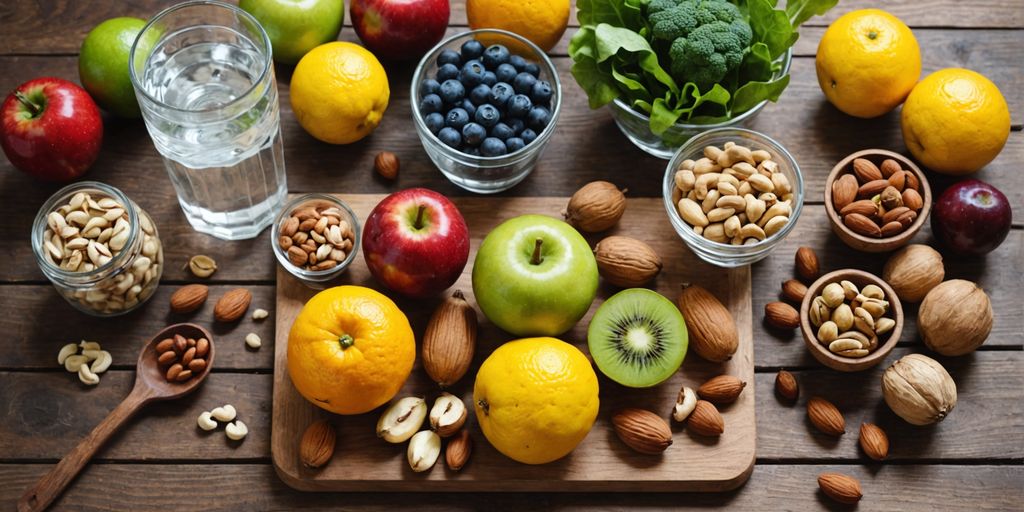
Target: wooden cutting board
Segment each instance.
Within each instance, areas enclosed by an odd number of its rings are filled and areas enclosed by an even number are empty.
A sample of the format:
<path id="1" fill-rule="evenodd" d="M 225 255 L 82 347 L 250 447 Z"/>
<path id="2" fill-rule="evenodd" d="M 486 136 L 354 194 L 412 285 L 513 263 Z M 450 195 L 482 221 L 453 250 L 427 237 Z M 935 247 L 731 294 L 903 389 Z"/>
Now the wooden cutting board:
<path id="1" fill-rule="evenodd" d="M 674 301 L 683 282 L 701 283 L 727 305 L 737 322 L 740 339 L 739 351 L 725 364 L 708 363 L 690 351 L 676 376 L 654 388 L 640 390 L 624 388 L 599 374 L 601 407 L 597 420 L 587 438 L 566 458 L 535 467 L 510 460 L 488 445 L 472 413 L 472 386 L 477 367 L 498 345 L 513 338 L 489 323 L 477 309 L 481 325 L 473 368 L 450 392 L 462 396 L 470 410 L 467 424 L 475 443 L 469 463 L 459 473 L 447 470 L 442 457 L 432 470 L 418 474 L 408 469 L 405 444 L 393 445 L 375 437 L 375 426 L 382 409 L 358 416 L 335 416 L 305 401 L 290 382 L 286 361 L 288 331 L 304 303 L 315 293 L 279 267 L 277 282 L 277 309 L 272 426 L 272 459 L 278 475 L 293 488 L 310 491 L 725 491 L 737 487 L 749 477 L 755 458 L 754 372 L 751 321 L 751 284 L 749 267 L 727 270 L 707 265 L 691 253 L 669 225 L 661 198 L 628 199 L 624 218 L 612 233 L 623 233 L 649 243 L 664 259 L 664 269 L 651 286 Z M 645 407 L 668 418 L 682 384 L 695 388 L 709 377 L 724 373 L 738 376 L 748 384 L 737 402 L 721 409 L 727 427 L 718 440 L 696 436 L 673 423 L 674 443 L 660 456 L 641 455 L 627 448 L 614 434 L 609 420 L 613 412 L 624 407 Z M 454 199 L 467 221 L 472 239 L 470 261 L 456 285 L 476 307 L 471 285 L 471 265 L 482 238 L 503 220 L 529 212 L 558 216 L 568 198 L 467 197 Z M 309 470 L 299 463 L 298 443 L 309 423 L 326 417 L 337 429 L 337 445 L 333 460 L 321 470 Z M 419 301 L 395 300 L 408 315 L 418 341 L 439 298 Z M 415 369 L 398 396 L 425 396 L 431 404 L 440 391 L 421 369 L 418 355 Z M 561 337 L 586 352 L 586 326 L 602 300 L 618 290 L 603 283 L 589 314 L 572 330 Z M 343 277 L 330 285 L 355 284 L 381 289 L 368 272 L 361 253 Z M 340 195 L 363 221 L 383 195 Z M 590 237 L 593 246 L 602 237 Z"/>

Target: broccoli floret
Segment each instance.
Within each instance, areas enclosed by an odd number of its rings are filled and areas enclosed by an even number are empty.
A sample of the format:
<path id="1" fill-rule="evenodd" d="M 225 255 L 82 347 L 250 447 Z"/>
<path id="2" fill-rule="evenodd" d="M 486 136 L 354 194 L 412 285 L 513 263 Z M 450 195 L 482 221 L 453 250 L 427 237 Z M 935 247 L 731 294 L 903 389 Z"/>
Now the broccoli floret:
<path id="1" fill-rule="evenodd" d="M 669 47 L 670 71 L 677 79 L 694 82 L 702 89 L 720 81 L 740 64 L 753 36 L 750 26 L 743 18 L 737 6 L 726 0 L 653 0 L 648 7 L 648 18 L 653 39 L 671 42 Z"/>

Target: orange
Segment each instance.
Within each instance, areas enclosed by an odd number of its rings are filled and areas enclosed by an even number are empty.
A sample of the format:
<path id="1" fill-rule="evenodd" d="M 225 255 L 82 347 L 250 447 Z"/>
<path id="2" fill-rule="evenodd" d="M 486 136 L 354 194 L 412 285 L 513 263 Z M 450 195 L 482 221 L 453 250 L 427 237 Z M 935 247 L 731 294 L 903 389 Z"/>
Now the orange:
<path id="1" fill-rule="evenodd" d="M 919 46 L 910 29 L 901 20 L 886 12 L 875 8 L 848 12 L 830 25 L 820 40 L 815 61 L 819 85 L 829 101 L 844 113 L 861 118 L 877 117 L 890 112 L 903 102 L 920 77 L 921 61 Z"/>
<path id="2" fill-rule="evenodd" d="M 515 33 L 529 40 L 546 52 L 555 46 L 561 38 L 567 28 L 570 11 L 570 0 L 467 0 L 466 8 L 470 29 L 493 28 L 500 29 Z M 507 46 L 515 46 L 500 41 Z M 528 53 L 520 49 L 519 53 Z"/>
<path id="3" fill-rule="evenodd" d="M 367 412 L 389 401 L 401 388 L 411 372 L 416 352 L 413 332 L 406 316 L 389 298 L 374 290 L 358 286 L 340 286 L 321 291 L 306 303 L 294 322 L 289 333 L 287 361 L 289 374 L 295 387 L 307 400 L 324 409 L 339 414 L 358 414 Z"/>
<path id="4" fill-rule="evenodd" d="M 300 125 L 315 138 L 331 144 L 349 144 L 362 139 L 374 131 L 379 124 L 388 105 L 390 92 L 387 75 L 384 68 L 373 54 L 359 45 L 348 42 L 330 42 L 317 47 L 302 57 L 294 70 L 290 85 L 291 105 Z"/>
<path id="5" fill-rule="evenodd" d="M 1007 102 L 995 84 L 981 74 L 966 69 L 948 68 L 933 73 L 920 82 L 909 95 L 901 113 L 902 132 L 905 144 L 916 159 L 933 171 L 954 175 L 963 175 L 975 172 L 990 162 L 1000 153 L 1009 136 L 1011 120 Z"/>

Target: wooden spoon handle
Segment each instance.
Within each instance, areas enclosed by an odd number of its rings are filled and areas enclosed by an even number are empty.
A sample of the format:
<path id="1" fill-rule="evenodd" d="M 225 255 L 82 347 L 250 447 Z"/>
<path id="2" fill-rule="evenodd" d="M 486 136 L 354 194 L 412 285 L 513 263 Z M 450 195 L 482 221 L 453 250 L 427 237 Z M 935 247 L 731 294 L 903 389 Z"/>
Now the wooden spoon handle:
<path id="1" fill-rule="evenodd" d="M 146 388 L 136 387 L 102 422 L 52 469 L 23 494 L 18 503 L 18 512 L 40 511 L 45 510 L 65 489 L 109 438 L 144 405 L 149 402 L 152 397 L 151 391 Z"/>

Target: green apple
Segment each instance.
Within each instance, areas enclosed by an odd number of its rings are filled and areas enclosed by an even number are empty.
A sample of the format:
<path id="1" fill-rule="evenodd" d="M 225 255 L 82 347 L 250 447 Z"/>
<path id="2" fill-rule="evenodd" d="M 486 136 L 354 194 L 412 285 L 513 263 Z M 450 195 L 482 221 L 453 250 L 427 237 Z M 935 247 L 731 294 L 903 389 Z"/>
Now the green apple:
<path id="1" fill-rule="evenodd" d="M 83 86 L 102 108 L 121 117 L 139 117 L 141 113 L 130 78 L 129 59 L 132 46 L 136 38 L 146 24 L 146 20 L 130 17 L 119 17 L 106 20 L 92 29 L 86 37 L 81 48 L 78 62 L 80 79 Z M 151 47 L 159 37 L 158 31 L 151 31 L 143 43 L 143 50 Z"/>
<path id="2" fill-rule="evenodd" d="M 486 317 L 502 329 L 517 336 L 557 336 L 571 329 L 586 313 L 594 300 L 598 285 L 598 271 L 593 253 L 586 240 L 570 225 L 560 220 L 540 215 L 523 215 L 505 221 L 488 234 L 478 250 L 473 268 L 472 283 L 477 302 Z"/>
<path id="3" fill-rule="evenodd" d="M 295 64 L 310 50 L 322 44 L 336 39 L 341 28 L 344 18 L 344 7 L 343 0 L 240 0 L 239 7 L 252 15 L 260 22 L 271 40 L 274 60 L 286 64 Z"/>

